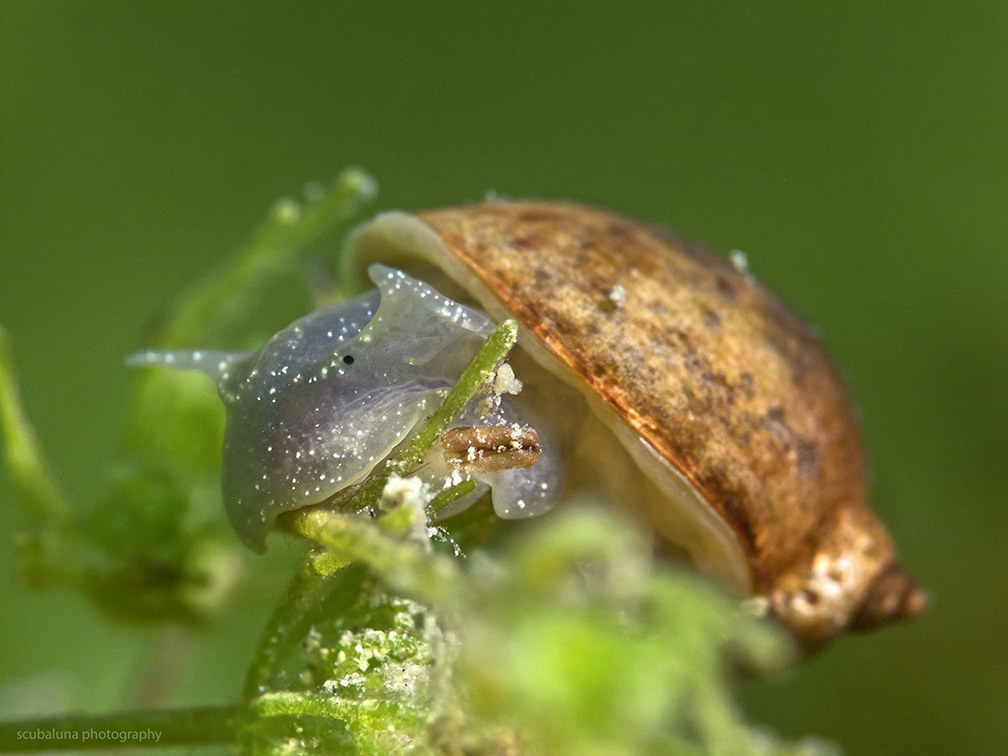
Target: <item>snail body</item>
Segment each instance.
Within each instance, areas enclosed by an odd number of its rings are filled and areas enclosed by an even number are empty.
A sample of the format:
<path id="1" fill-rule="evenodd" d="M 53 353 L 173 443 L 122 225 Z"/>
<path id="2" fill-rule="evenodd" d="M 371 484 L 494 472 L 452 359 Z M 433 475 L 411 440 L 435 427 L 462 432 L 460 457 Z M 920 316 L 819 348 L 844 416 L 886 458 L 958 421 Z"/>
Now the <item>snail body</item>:
<path id="1" fill-rule="evenodd" d="M 347 487 L 360 482 L 437 407 L 495 326 L 483 313 L 443 297 L 425 284 L 377 263 L 367 270 L 376 288 L 338 304 L 315 311 L 285 327 L 256 352 L 221 352 L 201 350 L 145 350 L 129 357 L 130 365 L 198 369 L 213 378 L 227 410 L 222 456 L 222 494 L 229 520 L 240 538 L 254 551 L 264 552 L 266 537 L 280 513 L 322 502 Z M 430 482 L 445 482 L 458 472 L 491 485 L 495 511 L 504 518 L 535 515 L 554 505 L 559 489 L 559 464 L 539 447 L 534 450 L 536 465 L 502 464 L 492 468 L 452 463 L 434 456 L 424 468 Z M 499 433 L 519 424 L 506 402 L 492 409 L 473 407 L 463 411 L 455 425 L 477 424 Z M 525 463 L 533 452 L 526 450 Z"/>

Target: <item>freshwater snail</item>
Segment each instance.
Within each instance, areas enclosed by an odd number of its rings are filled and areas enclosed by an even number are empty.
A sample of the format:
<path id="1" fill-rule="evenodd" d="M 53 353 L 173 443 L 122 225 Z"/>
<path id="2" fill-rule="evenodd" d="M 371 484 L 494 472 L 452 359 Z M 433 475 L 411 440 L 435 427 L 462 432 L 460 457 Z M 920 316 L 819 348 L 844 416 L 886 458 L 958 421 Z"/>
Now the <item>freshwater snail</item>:
<path id="1" fill-rule="evenodd" d="M 569 204 L 493 203 L 419 213 L 385 213 L 354 231 L 347 242 L 348 273 L 362 281 L 368 262 L 378 261 L 409 273 L 371 266 L 371 278 L 381 289 L 380 309 L 375 291 L 343 303 L 355 368 L 372 379 L 381 371 L 406 387 L 416 413 L 404 416 L 397 433 L 423 415 L 430 398 L 450 384 L 490 329 L 492 319 L 516 318 L 521 325 L 518 348 L 508 359 L 525 386 L 518 398 L 526 409 L 506 409 L 489 426 L 525 428 L 528 416 L 540 442 L 515 431 L 516 447 L 530 467 L 503 465 L 508 482 L 494 481 L 496 511 L 510 517 L 537 514 L 553 506 L 562 490 L 588 490 L 629 510 L 653 529 L 664 553 L 686 556 L 740 595 L 757 597 L 810 649 L 851 628 L 871 628 L 920 613 L 927 597 L 897 561 L 889 533 L 868 507 L 863 454 L 856 420 L 840 375 L 811 331 L 742 268 L 657 229 L 606 212 Z M 339 369 L 346 344 L 304 338 L 326 318 L 315 314 L 293 324 L 263 348 L 274 371 L 290 361 L 302 384 L 285 383 L 297 415 L 270 421 L 313 426 L 320 414 L 338 420 L 315 399 L 306 364 Z M 244 441 L 263 429 L 232 418 L 243 401 L 229 374 L 238 366 L 254 373 L 253 357 L 215 354 L 198 358 L 169 353 L 191 367 L 208 359 L 228 407 L 228 423 Z M 389 276 L 475 307 L 442 298 L 424 322 L 407 299 L 393 306 L 394 292 L 381 284 Z M 224 498 L 238 478 L 268 483 L 278 458 L 270 452 L 229 467 L 225 448 Z M 398 350 L 418 348 L 433 369 L 419 376 L 373 366 L 396 363 Z M 233 523 L 249 545 L 261 547 L 273 511 Z M 456 329 L 436 347 L 408 332 L 439 322 Z M 356 420 L 355 435 L 397 402 L 392 399 Z M 350 403 L 360 410 L 373 388 L 360 384 Z M 498 487 L 521 486 L 521 495 L 496 500 Z M 167 362 L 164 353 L 151 352 L 141 363 Z M 365 453 L 369 458 L 390 447 L 387 439 Z M 360 350 L 368 328 L 382 335 Z M 459 427 L 468 428 L 483 421 L 463 417 Z M 276 508 L 283 492 L 273 489 L 269 499 Z M 326 468 L 312 473 L 332 481 Z M 286 508 L 311 502 L 301 497 Z M 350 445 L 337 453 L 358 454 Z"/>

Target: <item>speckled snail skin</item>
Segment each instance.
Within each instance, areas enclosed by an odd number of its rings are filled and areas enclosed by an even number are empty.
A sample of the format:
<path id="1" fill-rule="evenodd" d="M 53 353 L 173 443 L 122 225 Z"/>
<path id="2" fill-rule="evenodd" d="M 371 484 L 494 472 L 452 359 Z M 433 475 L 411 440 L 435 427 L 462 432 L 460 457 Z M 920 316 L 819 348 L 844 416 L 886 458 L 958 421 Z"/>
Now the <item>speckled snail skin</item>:
<path id="1" fill-rule="evenodd" d="M 510 359 L 526 388 L 520 396 L 538 415 L 537 428 L 552 432 L 567 467 L 567 489 L 589 488 L 631 511 L 653 528 L 664 552 L 685 555 L 741 595 L 754 597 L 790 629 L 808 650 L 849 629 L 868 629 L 920 614 L 927 597 L 898 561 L 887 530 L 868 507 L 862 444 L 852 406 L 837 369 L 810 329 L 743 269 L 656 228 L 576 204 L 492 203 L 418 213 L 386 213 L 356 230 L 348 242 L 347 259 L 354 272 L 373 259 L 402 268 L 456 299 L 473 301 L 496 320 L 514 316 L 522 325 L 518 353 Z"/>
<path id="2" fill-rule="evenodd" d="M 340 491 L 363 481 L 440 403 L 495 326 L 486 315 L 442 296 L 425 283 L 377 263 L 367 269 L 374 289 L 296 320 L 257 351 L 233 353 L 204 350 L 144 350 L 128 357 L 128 365 L 200 370 L 213 378 L 227 410 L 222 456 L 222 494 L 227 515 L 238 536 L 254 551 L 265 552 L 266 538 L 280 513 L 323 502 Z M 434 487 L 468 478 L 482 485 L 469 502 L 490 487 L 495 513 L 504 518 L 517 518 L 538 515 L 555 505 L 561 491 L 561 467 L 552 444 L 522 424 L 508 397 L 498 395 L 493 403 L 474 401 L 458 415 L 450 432 L 471 445 L 486 437 L 509 448 L 487 460 L 470 445 L 472 460 L 448 449 L 431 451 L 419 472 Z"/>

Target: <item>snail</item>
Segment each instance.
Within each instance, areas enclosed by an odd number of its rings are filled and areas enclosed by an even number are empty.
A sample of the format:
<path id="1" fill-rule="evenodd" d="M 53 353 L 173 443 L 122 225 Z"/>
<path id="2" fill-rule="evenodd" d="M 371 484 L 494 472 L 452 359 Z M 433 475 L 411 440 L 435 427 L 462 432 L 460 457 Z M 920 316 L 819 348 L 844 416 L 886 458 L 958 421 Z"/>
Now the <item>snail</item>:
<path id="1" fill-rule="evenodd" d="M 466 472 L 492 486 L 495 510 L 505 517 L 537 516 L 553 507 L 565 492 L 586 490 L 630 512 L 653 531 L 660 551 L 671 559 L 686 557 L 741 597 L 750 597 L 786 625 L 806 649 L 816 648 L 848 629 L 868 629 L 917 615 L 926 607 L 926 595 L 897 560 L 892 540 L 867 503 L 865 463 L 858 425 L 841 376 L 815 335 L 736 260 L 734 264 L 656 228 L 606 212 L 569 203 L 492 203 L 418 213 L 386 212 L 350 233 L 344 257 L 348 277 L 365 285 L 365 271 L 377 289 L 291 324 L 256 354 L 146 352 L 134 362 L 200 368 L 214 377 L 229 411 L 221 483 L 231 520 L 247 544 L 260 550 L 277 512 L 322 500 L 341 484 L 361 479 L 430 408 L 457 377 L 495 321 L 514 317 L 520 324 L 519 342 L 508 361 L 525 386 L 490 419 L 471 409 L 443 441 L 446 470 L 467 446 L 515 450 Z M 326 373 L 336 370 L 350 391 L 324 389 Z M 321 441 L 325 433 L 340 440 L 332 451 Z M 381 439 L 356 441 L 375 431 Z"/>

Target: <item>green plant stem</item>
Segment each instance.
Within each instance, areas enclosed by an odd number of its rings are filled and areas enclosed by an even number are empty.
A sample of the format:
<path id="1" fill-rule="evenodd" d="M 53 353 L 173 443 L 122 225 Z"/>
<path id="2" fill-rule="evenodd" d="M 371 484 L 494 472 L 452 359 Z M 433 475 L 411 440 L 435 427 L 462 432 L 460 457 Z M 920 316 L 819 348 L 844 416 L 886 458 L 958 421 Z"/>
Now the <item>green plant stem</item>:
<path id="1" fill-rule="evenodd" d="M 22 499 L 24 510 L 34 526 L 41 529 L 59 527 L 68 523 L 69 509 L 44 456 L 39 442 L 24 411 L 10 355 L 8 338 L 5 331 L 0 327 L 0 433 L 6 457 L 6 465 Z"/>
<path id="2" fill-rule="evenodd" d="M 449 506 L 462 497 L 472 492 L 476 487 L 478 483 L 474 480 L 467 480 L 440 492 L 433 498 L 427 508 L 428 515 L 432 517 L 445 508 Z"/>
<path id="3" fill-rule="evenodd" d="M 441 603 L 448 601 L 454 577 L 454 565 L 450 558 L 430 553 L 427 543 L 407 542 L 392 538 L 380 528 L 356 515 L 348 515 L 315 509 L 293 519 L 294 531 L 306 538 L 327 548 L 346 554 L 354 560 L 365 563 L 395 591 L 420 601 Z"/>
<path id="4" fill-rule="evenodd" d="M 0 722 L 0 753 L 21 753 L 45 751 L 74 751 L 123 747 L 190 746 L 235 743 L 237 739 L 238 706 L 212 706 L 187 709 L 112 713 L 108 714 L 74 714 L 16 721 Z"/>
<path id="5" fill-rule="evenodd" d="M 246 704 L 266 689 L 283 658 L 289 650 L 291 636 L 295 628 L 301 624 L 300 620 L 307 607 L 314 605 L 312 599 L 319 589 L 324 576 L 320 574 L 308 563 L 296 573 L 282 601 L 274 610 L 263 629 L 243 686 L 242 703 Z"/>
<path id="6" fill-rule="evenodd" d="M 317 552 L 310 555 L 291 583 L 285 595 L 270 617 L 263 629 L 243 686 L 242 699 L 243 706 L 268 689 L 284 660 L 304 637 L 312 624 L 339 614 L 340 606 L 332 606 L 333 602 L 345 601 L 347 596 L 355 596 L 364 571 L 361 567 L 352 565 L 347 569 L 334 574 L 324 553 Z"/>
<path id="7" fill-rule="evenodd" d="M 262 695 L 252 702 L 251 708 L 257 717 L 283 716 L 287 715 L 302 716 L 316 716 L 340 719 L 346 721 L 369 714 L 377 719 L 390 710 L 399 708 L 397 704 L 388 701 L 374 700 L 361 702 L 330 696 L 325 697 L 309 694 L 289 692 L 275 692 Z"/>

